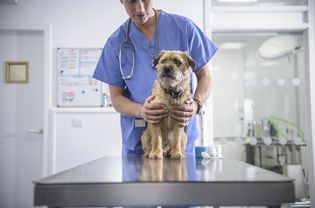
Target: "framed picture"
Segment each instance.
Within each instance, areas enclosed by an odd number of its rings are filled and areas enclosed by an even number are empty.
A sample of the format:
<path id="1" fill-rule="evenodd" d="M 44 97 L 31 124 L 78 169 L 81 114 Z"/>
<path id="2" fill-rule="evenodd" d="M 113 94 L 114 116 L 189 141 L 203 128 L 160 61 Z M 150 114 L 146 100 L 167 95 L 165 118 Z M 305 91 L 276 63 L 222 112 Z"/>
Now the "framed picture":
<path id="1" fill-rule="evenodd" d="M 28 83 L 28 62 L 6 62 L 5 65 L 6 65 L 5 70 L 5 82 L 8 83 Z"/>

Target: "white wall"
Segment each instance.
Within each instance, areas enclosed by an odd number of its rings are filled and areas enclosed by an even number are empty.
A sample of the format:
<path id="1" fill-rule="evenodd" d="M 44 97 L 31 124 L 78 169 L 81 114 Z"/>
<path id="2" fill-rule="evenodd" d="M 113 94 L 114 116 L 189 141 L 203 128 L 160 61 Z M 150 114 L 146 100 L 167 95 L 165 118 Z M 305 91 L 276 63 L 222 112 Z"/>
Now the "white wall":
<path id="1" fill-rule="evenodd" d="M 65 1 L 61 0 L 19 0 L 17 5 L 11 4 L 0 5 L 0 24 L 52 24 L 52 49 L 53 59 L 52 68 L 56 69 L 56 48 L 61 47 L 102 47 L 109 36 L 127 17 L 124 9 L 119 0 L 93 0 L 89 1 L 83 0 L 69 0 Z M 162 9 L 168 12 L 184 15 L 192 19 L 195 23 L 201 27 L 203 26 L 203 0 L 197 0 L 192 1 L 186 0 L 174 0 L 170 1 L 164 0 L 156 0 L 154 3 L 156 9 Z"/>
<path id="2" fill-rule="evenodd" d="M 65 1 L 61 0 L 19 0 L 17 5 L 0 5 L 0 23 L 5 24 L 52 24 L 53 28 L 53 48 L 60 47 L 99 47 L 104 45 L 106 39 L 127 17 L 124 9 L 119 0 L 93 0 L 89 1 L 83 0 L 69 0 Z M 202 0 L 188 1 L 190 0 L 174 0 L 170 1 L 164 0 L 155 0 L 155 8 L 184 15 L 189 17 L 202 27 L 203 23 L 203 13 Z"/>

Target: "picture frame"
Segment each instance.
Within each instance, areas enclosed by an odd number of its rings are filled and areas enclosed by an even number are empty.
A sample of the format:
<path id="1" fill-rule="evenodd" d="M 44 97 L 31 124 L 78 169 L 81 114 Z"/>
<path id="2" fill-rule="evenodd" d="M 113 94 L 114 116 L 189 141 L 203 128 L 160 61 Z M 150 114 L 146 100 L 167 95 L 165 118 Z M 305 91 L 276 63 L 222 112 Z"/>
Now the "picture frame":
<path id="1" fill-rule="evenodd" d="M 8 83 L 28 83 L 28 69 L 29 63 L 25 61 L 9 61 L 5 62 L 5 82 Z"/>

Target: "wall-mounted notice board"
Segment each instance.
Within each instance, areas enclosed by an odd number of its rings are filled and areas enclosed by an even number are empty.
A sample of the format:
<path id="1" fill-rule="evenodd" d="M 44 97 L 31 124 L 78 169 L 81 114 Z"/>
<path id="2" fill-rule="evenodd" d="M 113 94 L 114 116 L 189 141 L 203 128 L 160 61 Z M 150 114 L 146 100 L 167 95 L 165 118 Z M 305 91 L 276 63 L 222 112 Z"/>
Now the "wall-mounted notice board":
<path id="1" fill-rule="evenodd" d="M 58 84 L 58 94 L 57 107 L 99 107 L 103 106 L 102 83 L 96 80 L 92 77 L 97 63 L 102 51 L 102 48 L 57 48 L 57 70 L 58 76 L 57 80 Z"/>

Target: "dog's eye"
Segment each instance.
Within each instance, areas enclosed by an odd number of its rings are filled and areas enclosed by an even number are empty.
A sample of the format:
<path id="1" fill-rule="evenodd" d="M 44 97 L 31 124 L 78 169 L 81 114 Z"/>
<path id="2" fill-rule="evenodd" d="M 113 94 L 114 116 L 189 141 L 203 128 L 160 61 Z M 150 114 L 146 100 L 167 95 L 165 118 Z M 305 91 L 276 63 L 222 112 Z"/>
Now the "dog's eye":
<path id="1" fill-rule="evenodd" d="M 182 62 L 180 60 L 176 59 L 173 60 L 174 62 L 178 67 L 182 65 Z"/>
<path id="2" fill-rule="evenodd" d="M 167 63 L 166 62 L 166 59 L 164 59 L 160 62 L 163 64 Z"/>

